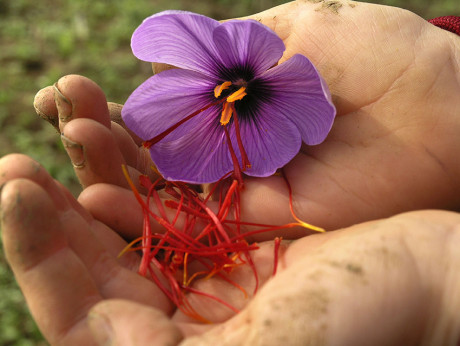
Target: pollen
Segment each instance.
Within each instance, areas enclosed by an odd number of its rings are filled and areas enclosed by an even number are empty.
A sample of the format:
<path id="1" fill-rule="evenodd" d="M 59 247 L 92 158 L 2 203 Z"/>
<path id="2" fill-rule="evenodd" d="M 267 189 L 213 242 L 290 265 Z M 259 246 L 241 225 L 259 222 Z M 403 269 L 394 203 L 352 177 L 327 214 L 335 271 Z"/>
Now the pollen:
<path id="1" fill-rule="evenodd" d="M 225 104 L 224 102 L 221 119 L 220 122 L 222 126 L 227 125 L 231 118 L 233 111 L 233 109 L 232 104 L 226 102 Z"/>
<path id="2" fill-rule="evenodd" d="M 241 88 L 237 90 L 237 91 L 233 93 L 229 96 L 228 96 L 226 101 L 229 102 L 234 102 L 238 100 L 240 100 L 245 96 L 247 95 L 246 91 L 245 93 L 246 87 L 241 87 Z"/>
<path id="3" fill-rule="evenodd" d="M 224 90 L 228 89 L 231 85 L 232 83 L 229 81 L 227 81 L 219 85 L 217 85 L 214 89 L 214 94 L 215 98 L 218 98 Z"/>

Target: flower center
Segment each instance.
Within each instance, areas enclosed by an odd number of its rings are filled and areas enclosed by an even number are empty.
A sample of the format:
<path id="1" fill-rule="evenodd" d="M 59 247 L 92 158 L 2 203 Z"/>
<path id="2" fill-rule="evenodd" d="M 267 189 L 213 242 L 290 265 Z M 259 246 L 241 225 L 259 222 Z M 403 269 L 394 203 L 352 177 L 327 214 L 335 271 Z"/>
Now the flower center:
<path id="1" fill-rule="evenodd" d="M 223 126 L 234 168 L 234 178 L 239 181 L 240 186 L 243 186 L 242 171 L 251 168 L 251 164 L 244 148 L 241 136 L 238 117 L 237 113 L 235 109 L 234 103 L 242 99 L 247 95 L 245 82 L 238 82 L 233 84 L 229 80 L 215 87 L 214 91 L 214 95 L 217 100 L 213 102 L 187 116 L 150 140 L 143 141 L 143 145 L 145 148 L 149 148 L 160 141 L 180 126 L 202 112 L 216 105 L 223 104 L 220 124 Z M 241 167 L 240 165 L 237 156 L 233 147 L 227 125 L 232 117 L 233 115 L 233 124 L 235 131 L 235 135 L 237 143 L 237 147 L 241 156 Z M 228 90 L 232 85 L 233 87 L 230 94 L 219 99 L 221 97 L 224 90 Z"/>
<path id="2" fill-rule="evenodd" d="M 251 167 L 251 164 L 244 148 L 240 133 L 238 118 L 234 105 L 235 102 L 242 99 L 247 95 L 246 90 L 246 86 L 241 86 L 241 83 L 237 83 L 234 87 L 240 87 L 235 91 L 230 94 L 231 95 L 225 97 L 220 122 L 224 129 L 233 163 L 234 165 L 234 176 L 243 187 L 241 172 Z M 238 147 L 240 152 L 242 161 L 242 168 L 240 166 L 232 145 L 229 133 L 226 126 L 229 122 L 233 114 L 234 118 L 235 133 Z M 233 82 L 227 81 L 214 87 L 214 94 L 215 98 L 219 98 L 224 90 L 229 89 Z M 243 85 L 247 85 L 244 82 Z"/>
<path id="3" fill-rule="evenodd" d="M 227 96 L 224 104 L 222 110 L 221 120 L 220 121 L 221 125 L 227 125 L 230 120 L 235 108 L 233 107 L 234 102 L 243 99 L 247 95 L 246 91 L 246 87 L 242 86 L 238 90 Z M 233 84 L 229 81 L 228 81 L 216 86 L 214 90 L 214 95 L 216 98 L 220 97 L 223 91 L 228 89 Z"/>

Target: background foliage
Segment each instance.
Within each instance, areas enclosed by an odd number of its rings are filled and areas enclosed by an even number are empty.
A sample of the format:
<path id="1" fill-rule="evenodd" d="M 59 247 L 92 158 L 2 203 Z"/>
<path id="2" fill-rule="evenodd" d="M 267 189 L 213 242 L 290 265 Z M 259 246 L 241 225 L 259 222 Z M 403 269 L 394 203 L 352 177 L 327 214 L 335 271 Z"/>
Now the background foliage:
<path id="1" fill-rule="evenodd" d="M 53 176 L 71 188 L 74 194 L 78 193 L 79 187 L 58 136 L 51 126 L 36 117 L 32 104 L 35 93 L 40 89 L 55 82 L 63 75 L 75 73 L 87 76 L 97 82 L 106 93 L 109 100 L 120 103 L 151 73 L 149 64 L 137 61 L 131 54 L 129 43 L 131 34 L 144 18 L 156 12 L 168 9 L 178 9 L 194 11 L 218 19 L 242 16 L 258 12 L 287 1 L 279 0 L 199 0 L 195 1 L 181 0 L 39 0 L 0 0 L 0 157 L 11 152 L 25 153 L 42 163 Z M 46 345 L 29 315 L 21 294 L 7 265 L 0 246 L 0 345 Z M 406 8 L 427 19 L 448 14 L 460 15 L 460 6 L 457 0 L 382 0 L 373 2 Z"/>

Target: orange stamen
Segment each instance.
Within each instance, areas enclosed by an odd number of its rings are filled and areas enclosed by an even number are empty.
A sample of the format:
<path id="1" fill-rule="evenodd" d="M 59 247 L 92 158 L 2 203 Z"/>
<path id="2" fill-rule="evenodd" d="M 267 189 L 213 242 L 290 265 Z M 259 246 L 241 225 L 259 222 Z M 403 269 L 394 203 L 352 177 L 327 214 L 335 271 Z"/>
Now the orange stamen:
<path id="1" fill-rule="evenodd" d="M 235 101 L 240 100 L 245 96 L 247 95 L 246 91 L 245 93 L 246 87 L 242 87 L 236 91 L 229 96 L 228 96 L 226 100 L 230 103 Z"/>
<path id="2" fill-rule="evenodd" d="M 232 83 L 229 81 L 227 81 L 221 84 L 216 86 L 214 90 L 214 94 L 215 98 L 218 98 L 224 90 L 228 89 Z"/>
<path id="3" fill-rule="evenodd" d="M 222 126 L 227 125 L 231 118 L 233 112 L 233 108 L 231 103 L 224 103 L 222 113 L 221 119 L 220 122 Z"/>

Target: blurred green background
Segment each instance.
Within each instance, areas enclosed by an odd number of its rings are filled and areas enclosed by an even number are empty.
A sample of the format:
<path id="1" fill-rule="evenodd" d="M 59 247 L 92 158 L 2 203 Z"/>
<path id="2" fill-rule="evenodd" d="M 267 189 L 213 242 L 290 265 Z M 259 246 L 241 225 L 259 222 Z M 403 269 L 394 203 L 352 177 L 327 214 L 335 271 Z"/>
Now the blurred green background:
<path id="1" fill-rule="evenodd" d="M 197 12 L 219 19 L 249 15 L 285 2 L 281 0 L 166 0 L 18 0 L 0 0 L 0 156 L 14 152 L 25 153 L 42 163 L 52 175 L 71 189 L 74 194 L 78 194 L 79 186 L 65 152 L 54 129 L 36 116 L 32 104 L 35 93 L 40 89 L 55 82 L 62 76 L 68 74 L 82 74 L 92 79 L 102 87 L 110 101 L 122 103 L 135 88 L 151 74 L 150 65 L 137 61 L 131 54 L 129 42 L 131 34 L 144 18 L 156 12 L 168 9 L 179 9 Z M 6 263 L 0 246 L 0 345 L 46 345 L 30 317 L 23 298 Z M 380 0 L 371 2 L 406 8 L 427 19 L 443 15 L 460 15 L 460 6 L 457 0 Z"/>

